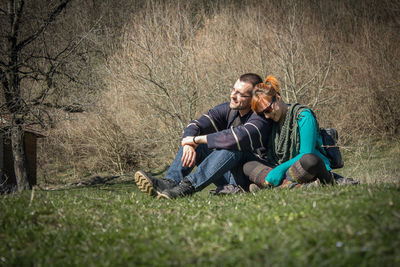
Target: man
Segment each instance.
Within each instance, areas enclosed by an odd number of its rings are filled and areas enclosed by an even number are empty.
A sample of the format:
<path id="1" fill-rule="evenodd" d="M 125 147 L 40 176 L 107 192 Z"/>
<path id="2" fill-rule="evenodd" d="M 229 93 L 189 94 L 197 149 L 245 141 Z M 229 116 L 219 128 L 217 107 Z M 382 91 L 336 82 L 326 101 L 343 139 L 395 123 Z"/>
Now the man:
<path id="1" fill-rule="evenodd" d="M 230 102 L 218 105 L 196 120 L 191 121 L 184 130 L 180 149 L 166 174 L 164 179 L 157 179 L 141 171 L 135 172 L 135 181 L 141 191 L 155 197 L 162 198 L 174 198 L 191 194 L 202 189 L 212 183 L 220 186 L 231 184 L 247 189 L 250 183 L 243 173 L 243 163 L 249 160 L 261 160 L 260 154 L 266 151 L 271 121 L 255 114 L 251 110 L 252 91 L 255 85 L 263 82 L 258 74 L 248 73 L 240 76 L 233 86 L 230 97 Z M 195 165 L 197 165 L 195 172 L 191 173 Z"/>

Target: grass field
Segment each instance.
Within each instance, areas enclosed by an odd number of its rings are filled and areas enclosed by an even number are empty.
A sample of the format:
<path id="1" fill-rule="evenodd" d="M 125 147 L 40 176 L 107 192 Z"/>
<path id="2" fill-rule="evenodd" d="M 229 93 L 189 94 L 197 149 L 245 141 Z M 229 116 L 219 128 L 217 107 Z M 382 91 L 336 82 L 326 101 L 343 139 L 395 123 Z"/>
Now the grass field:
<path id="1" fill-rule="evenodd" d="M 191 197 L 173 200 L 155 200 L 141 193 L 133 182 L 108 184 L 93 186 L 67 188 L 49 191 L 39 189 L 22 193 L 1 196 L 0 231 L 0 265 L 7 266 L 178 266 L 186 265 L 217 266 L 400 266 L 400 185 L 397 174 L 399 168 L 397 155 L 398 151 L 390 146 L 379 144 L 367 149 L 360 149 L 358 154 L 350 151 L 345 153 L 347 167 L 341 172 L 361 180 L 363 184 L 357 186 L 327 187 L 304 190 L 264 190 L 257 193 L 220 197 L 212 196 L 205 190 Z M 357 158 L 363 160 L 361 168 L 356 166 Z M 371 151 L 376 156 L 369 156 Z"/>

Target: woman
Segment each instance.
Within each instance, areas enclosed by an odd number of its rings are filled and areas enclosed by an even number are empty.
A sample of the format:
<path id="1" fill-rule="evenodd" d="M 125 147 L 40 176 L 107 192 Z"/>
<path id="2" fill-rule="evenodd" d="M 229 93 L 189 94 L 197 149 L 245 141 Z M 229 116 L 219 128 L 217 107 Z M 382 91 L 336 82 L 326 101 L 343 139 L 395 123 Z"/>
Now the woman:
<path id="1" fill-rule="evenodd" d="M 270 187 L 296 187 L 305 186 L 318 179 L 322 184 L 333 184 L 334 180 L 329 161 L 323 153 L 322 142 L 318 128 L 318 124 L 312 111 L 307 107 L 297 103 L 289 105 L 284 102 L 280 95 L 277 79 L 272 76 L 268 76 L 265 82 L 256 85 L 253 92 L 252 105 L 252 110 L 259 115 L 274 121 L 271 134 L 267 156 L 268 166 L 256 161 L 247 162 L 244 166 L 244 172 L 254 184 L 261 188 Z"/>

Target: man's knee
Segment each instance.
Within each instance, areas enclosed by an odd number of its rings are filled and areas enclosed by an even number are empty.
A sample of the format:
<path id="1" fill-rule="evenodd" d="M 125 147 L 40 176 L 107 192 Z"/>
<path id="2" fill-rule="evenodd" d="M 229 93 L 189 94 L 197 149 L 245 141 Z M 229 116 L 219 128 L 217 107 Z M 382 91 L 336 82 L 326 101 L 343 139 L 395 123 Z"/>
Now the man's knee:
<path id="1" fill-rule="evenodd" d="M 222 149 L 220 150 L 216 150 L 213 152 L 214 156 L 222 157 L 226 158 L 230 158 L 234 160 L 240 160 L 242 158 L 243 152 L 239 151 L 231 150 Z"/>

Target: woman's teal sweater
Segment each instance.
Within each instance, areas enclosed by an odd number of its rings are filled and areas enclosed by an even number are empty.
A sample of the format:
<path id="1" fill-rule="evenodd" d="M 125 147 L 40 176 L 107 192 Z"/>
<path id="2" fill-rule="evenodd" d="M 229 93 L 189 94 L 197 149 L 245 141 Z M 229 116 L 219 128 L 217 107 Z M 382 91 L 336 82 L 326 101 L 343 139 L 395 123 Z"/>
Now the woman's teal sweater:
<path id="1" fill-rule="evenodd" d="M 328 171 L 332 170 L 331 169 L 329 161 L 326 156 L 321 153 L 316 147 L 316 144 L 321 147 L 322 143 L 322 139 L 319 132 L 316 120 L 312 113 L 309 109 L 306 109 L 301 112 L 299 117 L 297 120 L 299 129 L 300 143 L 300 147 L 298 155 L 283 163 L 277 166 L 271 171 L 269 173 L 266 178 L 266 181 L 275 186 L 279 186 L 284 178 L 287 170 L 297 161 L 305 154 L 312 153 L 318 155 L 323 160 Z"/>

